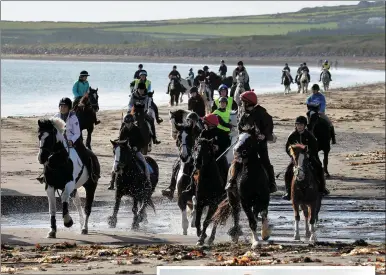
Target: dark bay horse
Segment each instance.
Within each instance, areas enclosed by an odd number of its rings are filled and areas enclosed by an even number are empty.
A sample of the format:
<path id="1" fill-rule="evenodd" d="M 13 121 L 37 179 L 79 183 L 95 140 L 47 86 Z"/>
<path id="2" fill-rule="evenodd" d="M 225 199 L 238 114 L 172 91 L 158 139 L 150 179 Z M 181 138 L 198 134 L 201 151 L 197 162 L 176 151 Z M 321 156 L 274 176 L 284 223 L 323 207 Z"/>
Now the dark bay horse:
<path id="1" fill-rule="evenodd" d="M 152 136 L 150 124 L 147 120 L 145 111 L 144 107 L 140 106 L 134 106 L 131 111 L 131 114 L 134 115 L 135 120 L 137 124 L 140 129 L 142 136 L 145 139 L 143 143 L 148 145 L 143 147 L 145 148 L 141 148 L 141 151 L 143 155 L 147 155 L 151 150 L 152 149 L 152 145 L 151 140 L 152 140 Z"/>
<path id="2" fill-rule="evenodd" d="M 176 105 L 177 107 L 179 102 L 180 93 L 182 93 L 184 88 L 176 78 L 171 78 L 170 83 L 169 89 L 170 97 L 170 105 L 172 106 Z"/>
<path id="3" fill-rule="evenodd" d="M 44 169 L 42 183 L 44 182 L 49 204 L 49 210 L 51 218 L 51 230 L 48 234 L 47 238 L 56 238 L 57 227 L 56 224 L 56 206 L 55 191 L 62 190 L 61 201 L 62 199 L 62 213 L 65 228 L 73 226 L 73 221 L 69 213 L 69 202 L 70 194 L 75 194 L 75 198 L 74 203 L 79 213 L 81 226 L 81 234 L 88 234 L 88 222 L 100 173 L 100 166 L 97 158 L 92 151 L 88 151 L 89 155 L 92 159 L 92 171 L 88 171 L 84 164 L 83 164 L 74 148 L 68 148 L 66 140 L 64 136 L 65 128 L 65 122 L 59 118 L 53 118 L 49 119 L 42 119 L 38 120 L 38 126 L 39 150 L 38 159 L 39 163 L 44 165 Z M 76 189 L 84 186 L 86 193 L 86 203 L 84 208 L 84 212 L 86 216 L 84 220 L 81 202 Z"/>
<path id="4" fill-rule="evenodd" d="M 308 110 L 307 114 L 308 122 L 307 129 L 314 135 L 317 140 L 318 148 L 318 152 L 322 150 L 324 155 L 323 162 L 323 167 L 326 178 L 330 177 L 328 170 L 328 156 L 331 149 L 330 143 L 332 138 L 330 128 L 327 121 L 326 121 L 320 117 L 318 112 L 320 107 L 319 104 L 308 104 L 307 106 Z"/>
<path id="5" fill-rule="evenodd" d="M 79 121 L 81 131 L 87 130 L 86 147 L 91 150 L 91 136 L 93 132 L 95 123 L 95 113 L 99 111 L 99 104 L 98 102 L 99 98 L 98 93 L 98 89 L 93 89 L 90 87 L 89 93 L 87 97 L 85 96 L 82 97 L 79 102 L 79 105 L 75 106 L 74 111 L 75 111 Z"/>
<path id="6" fill-rule="evenodd" d="M 316 242 L 315 225 L 318 219 L 318 214 L 320 210 L 322 197 L 320 193 L 316 179 L 311 169 L 310 161 L 306 153 L 305 146 L 301 144 L 296 144 L 289 146 L 290 154 L 294 162 L 294 174 L 291 183 L 291 197 L 295 218 L 295 231 L 294 240 L 300 240 L 299 229 L 299 223 L 300 219 L 299 210 L 299 205 L 302 209 L 305 220 L 305 228 L 306 232 L 305 237 L 309 239 L 312 242 Z M 309 223 L 311 228 L 309 230 Z"/>
<path id="7" fill-rule="evenodd" d="M 240 209 L 240 203 L 248 219 L 250 228 L 252 232 L 252 250 L 258 246 L 257 222 L 259 213 L 262 215 L 262 224 L 261 235 L 263 240 L 268 240 L 271 234 L 271 230 L 268 221 L 268 208 L 270 200 L 269 186 L 268 177 L 258 156 L 258 148 L 259 144 L 256 137 L 247 133 L 242 133 L 239 137 L 238 142 L 234 148 L 235 161 L 242 161 L 242 167 L 237 178 L 237 190 L 228 190 L 227 194 L 228 198 L 221 203 L 213 218 L 214 224 L 224 224 L 232 213 L 234 221 L 234 225 L 229 231 L 229 235 L 236 244 L 240 235 L 242 234 L 239 223 Z M 234 170 L 232 166 L 229 172 L 229 176 L 233 176 Z"/>
<path id="8" fill-rule="evenodd" d="M 145 183 L 146 177 L 143 165 L 141 161 L 137 159 L 135 153 L 129 145 L 127 140 L 120 141 L 109 141 L 113 144 L 114 160 L 113 170 L 116 175 L 115 203 L 112 215 L 108 217 L 108 223 L 111 228 L 115 228 L 117 221 L 117 217 L 122 197 L 125 196 L 129 196 L 133 198 L 133 206 L 132 211 L 134 215 L 132 226 L 133 230 L 139 228 L 139 223 L 143 221 L 146 217 L 146 207 L 151 206 L 155 212 L 155 208 L 151 196 L 155 189 L 159 179 L 159 168 L 155 160 L 148 156 L 145 156 L 146 161 L 150 167 L 151 189 L 145 188 Z M 140 209 L 138 211 L 138 204 L 140 205 Z"/>
<path id="9" fill-rule="evenodd" d="M 229 76 L 223 79 L 222 77 L 217 74 L 213 72 L 210 72 L 209 75 L 208 79 L 209 81 L 209 87 L 213 97 L 214 90 L 217 90 L 221 84 L 225 84 L 228 88 L 230 88 L 233 82 L 233 77 L 231 76 Z"/>

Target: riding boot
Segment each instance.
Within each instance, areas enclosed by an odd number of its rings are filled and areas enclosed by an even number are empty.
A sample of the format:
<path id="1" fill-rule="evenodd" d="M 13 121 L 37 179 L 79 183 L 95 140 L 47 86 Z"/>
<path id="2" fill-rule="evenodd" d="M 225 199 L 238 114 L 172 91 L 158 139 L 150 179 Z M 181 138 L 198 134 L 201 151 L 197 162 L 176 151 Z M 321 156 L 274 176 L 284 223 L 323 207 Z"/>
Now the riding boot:
<path id="1" fill-rule="evenodd" d="M 289 201 L 291 198 L 291 179 L 293 176 L 293 164 L 291 163 L 287 168 L 286 172 L 285 173 L 284 179 L 285 183 L 285 188 L 286 192 L 282 197 L 282 199 L 287 200 Z"/>
<path id="2" fill-rule="evenodd" d="M 180 168 L 180 162 L 178 161 L 176 165 L 175 164 L 172 171 L 171 180 L 169 187 L 161 191 L 162 195 L 166 197 L 170 200 L 174 199 L 173 198 L 177 182 L 177 174 Z"/>
<path id="3" fill-rule="evenodd" d="M 225 190 L 233 192 L 235 192 L 237 188 L 237 178 L 240 171 L 242 167 L 242 164 L 238 162 L 234 162 L 231 166 L 230 169 L 234 169 L 229 171 L 231 171 L 231 177 L 228 182 L 225 188 Z"/>
<path id="4" fill-rule="evenodd" d="M 270 165 L 267 172 L 268 174 L 269 181 L 270 185 L 270 193 L 273 193 L 277 191 L 277 188 L 275 180 L 275 176 L 274 169 L 272 165 Z"/>
<path id="5" fill-rule="evenodd" d="M 166 94 L 169 94 L 170 90 L 170 82 L 168 85 Z"/>
<path id="6" fill-rule="evenodd" d="M 155 101 L 152 101 L 151 105 L 154 111 L 156 119 L 157 124 L 159 124 L 163 122 L 163 119 L 159 117 L 159 113 L 157 105 L 153 102 Z"/>
<path id="7" fill-rule="evenodd" d="M 114 187 L 116 176 L 115 172 L 112 172 L 111 176 L 110 185 L 108 188 L 108 190 L 112 190 L 116 189 Z"/>
<path id="8" fill-rule="evenodd" d="M 307 76 L 308 78 L 308 82 L 310 82 L 310 74 L 308 72 Z"/>
<path id="9" fill-rule="evenodd" d="M 330 128 L 330 132 L 332 140 L 332 144 L 336 144 L 335 132 L 334 127 L 335 126 L 331 126 Z"/>

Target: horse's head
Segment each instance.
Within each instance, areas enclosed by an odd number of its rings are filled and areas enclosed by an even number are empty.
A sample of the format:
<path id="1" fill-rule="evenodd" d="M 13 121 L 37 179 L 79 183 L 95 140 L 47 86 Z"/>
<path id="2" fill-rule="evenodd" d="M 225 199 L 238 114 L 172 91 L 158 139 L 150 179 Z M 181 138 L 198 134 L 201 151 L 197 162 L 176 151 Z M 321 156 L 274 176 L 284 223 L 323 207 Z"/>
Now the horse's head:
<path id="1" fill-rule="evenodd" d="M 239 135 L 238 140 L 233 149 L 234 158 L 236 161 L 240 161 L 243 159 L 247 159 L 253 157 L 257 157 L 258 155 L 257 151 L 259 142 L 254 134 L 247 133 L 243 133 Z"/>
<path id="2" fill-rule="evenodd" d="M 198 169 L 207 164 L 213 160 L 215 156 L 214 146 L 213 139 L 208 140 L 208 139 L 203 138 L 199 138 L 197 141 L 196 146 L 196 152 L 194 160 L 195 166 Z"/>
<path id="3" fill-rule="evenodd" d="M 307 148 L 305 145 L 301 144 L 294 144 L 289 146 L 289 148 L 290 154 L 294 162 L 294 175 L 296 178 L 296 182 L 301 182 L 305 180 L 306 176 L 306 169 L 309 162 L 309 160 L 306 153 Z"/>
<path id="4" fill-rule="evenodd" d="M 59 118 L 53 118 L 49 119 L 38 119 L 38 131 L 39 147 L 38 160 L 40 164 L 45 164 L 53 154 L 65 148 L 63 144 L 63 134 L 65 130 L 65 122 Z"/>
<path id="5" fill-rule="evenodd" d="M 242 86 L 244 85 L 245 75 L 243 72 L 241 72 L 236 76 L 236 80 L 237 84 L 241 86 L 242 84 Z"/>
<path id="6" fill-rule="evenodd" d="M 91 105 L 94 110 L 94 111 L 98 112 L 99 110 L 99 104 L 98 99 L 99 101 L 98 88 L 94 89 L 90 87 L 89 94 L 89 101 Z"/>
<path id="7" fill-rule="evenodd" d="M 176 127 L 178 134 L 177 138 L 179 146 L 179 150 L 180 158 L 183 162 L 187 162 L 192 154 L 192 150 L 194 146 L 194 142 L 192 130 L 193 130 L 193 125 L 187 125 L 177 124 Z"/>
<path id="8" fill-rule="evenodd" d="M 133 152 L 128 140 L 118 140 L 112 141 L 110 140 L 113 146 L 114 158 L 113 171 L 118 174 L 123 174 L 124 170 L 130 163 L 133 159 Z"/>
<path id="9" fill-rule="evenodd" d="M 175 141 L 176 140 L 178 132 L 176 128 L 176 124 L 182 124 L 184 123 L 187 116 L 190 112 L 185 110 L 179 109 L 180 110 L 170 111 L 169 112 L 169 118 L 172 128 L 172 137 Z"/>
<path id="10" fill-rule="evenodd" d="M 312 129 L 318 121 L 319 117 L 320 104 L 314 104 L 312 103 L 307 105 L 308 113 L 307 111 L 308 124 L 308 128 L 312 130 Z"/>

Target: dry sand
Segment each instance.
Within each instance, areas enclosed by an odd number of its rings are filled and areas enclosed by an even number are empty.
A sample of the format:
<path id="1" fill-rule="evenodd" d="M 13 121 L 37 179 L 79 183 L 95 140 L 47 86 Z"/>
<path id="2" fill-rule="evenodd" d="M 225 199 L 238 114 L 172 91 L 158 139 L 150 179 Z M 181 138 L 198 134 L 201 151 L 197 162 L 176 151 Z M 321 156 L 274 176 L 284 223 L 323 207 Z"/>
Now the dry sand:
<path id="1" fill-rule="evenodd" d="M 250 255 L 242 260 L 227 261 L 244 254 L 250 249 L 246 245 L 235 250 L 228 245 L 218 245 L 203 257 L 191 248 L 177 248 L 183 252 L 160 252 L 160 250 L 174 249 L 169 246 L 164 248 L 142 248 L 146 252 L 125 254 L 121 251 L 109 256 L 107 252 L 102 256 L 88 246 L 80 250 L 89 252 L 90 259 L 72 248 L 68 258 L 47 258 L 43 260 L 45 255 L 60 255 L 63 249 L 49 249 L 45 252 L 37 251 L 19 252 L 19 246 L 26 247 L 31 245 L 65 241 L 44 239 L 47 230 L 37 229 L 25 230 L 7 229 L 2 231 L 2 272 L 14 272 L 3 268 L 16 267 L 20 273 L 41 274 L 43 269 L 57 273 L 75 273 L 79 274 L 96 273 L 113 273 L 120 270 L 138 270 L 155 273 L 156 266 L 161 264 L 188 265 L 196 265 L 212 263 L 223 264 L 262 264 L 271 264 L 277 259 L 281 260 L 275 264 L 293 264 L 350 265 L 363 264 L 375 265 L 384 270 L 384 246 L 358 252 L 353 245 L 337 248 L 327 244 L 311 248 L 297 245 L 286 248 L 273 247 L 270 251 L 267 243 L 256 255 Z M 385 83 L 334 90 L 327 93 L 327 113 L 334 123 L 337 135 L 337 144 L 332 146 L 330 155 L 329 170 L 332 178 L 326 182 L 332 196 L 356 198 L 385 198 Z M 43 169 L 36 159 L 38 150 L 37 127 L 37 117 L 10 117 L 1 120 L 1 174 L 2 196 L 45 196 L 44 188 L 35 179 Z M 259 95 L 259 101 L 274 118 L 275 132 L 278 137 L 277 143 L 269 145 L 270 157 L 277 173 L 284 169 L 289 161 L 284 151 L 284 146 L 287 137 L 294 127 L 293 122 L 298 115 L 304 115 L 306 110 L 304 103 L 307 96 L 300 94 L 282 95 Z M 117 137 L 122 110 L 115 111 L 101 111 L 98 115 L 102 122 L 96 129 L 93 135 L 92 146 L 99 159 L 102 169 L 102 174 L 96 194 L 96 201 L 113 201 L 114 192 L 106 190 L 109 181 L 113 157 L 109 140 Z M 161 171 L 159 184 L 153 196 L 160 196 L 160 191 L 169 184 L 172 166 L 176 156 L 175 142 L 171 139 L 168 118 L 169 107 L 161 106 L 160 114 L 165 121 L 156 128 L 162 144 L 154 147 L 150 155 L 156 159 Z M 161 238 L 161 242 L 169 242 L 193 244 L 196 239 L 190 236 L 185 239 L 174 236 L 144 236 L 140 235 L 135 243 L 155 242 Z M 90 236 L 81 236 L 76 233 L 63 236 L 72 243 L 75 239 L 87 244 L 96 242 L 107 244 L 112 243 L 107 235 Z M 125 233 L 117 232 L 111 235 L 123 245 L 134 242 L 133 239 L 124 238 Z M 279 190 L 276 195 L 281 195 L 284 188 L 283 176 L 277 180 Z M 126 262 L 135 258 L 145 262 L 137 265 Z M 3 243 L 19 245 L 14 249 L 7 250 Z M 50 263 L 43 265 L 37 261 L 48 262 L 57 260 L 57 264 Z M 341 256 L 342 254 L 351 252 L 351 255 Z M 36 259 L 26 259 L 34 255 Z M 152 256 L 147 256 L 152 251 Z"/>

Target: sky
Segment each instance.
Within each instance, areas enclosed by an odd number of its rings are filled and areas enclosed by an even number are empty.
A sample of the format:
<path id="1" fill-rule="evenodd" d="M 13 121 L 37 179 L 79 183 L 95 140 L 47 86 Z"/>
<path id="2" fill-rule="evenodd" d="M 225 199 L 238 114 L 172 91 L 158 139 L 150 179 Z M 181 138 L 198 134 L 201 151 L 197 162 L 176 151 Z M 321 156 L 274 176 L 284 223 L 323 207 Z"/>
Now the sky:
<path id="1" fill-rule="evenodd" d="M 138 21 L 174 19 L 201 17 L 220 17 L 250 15 L 271 14 L 297 11 L 305 7 L 349 5 L 357 4 L 360 1 L 145 1 L 140 1 L 30 1 L 1 1 L 1 20 L 18 21 L 54 21 L 87 22 L 128 21 Z"/>

